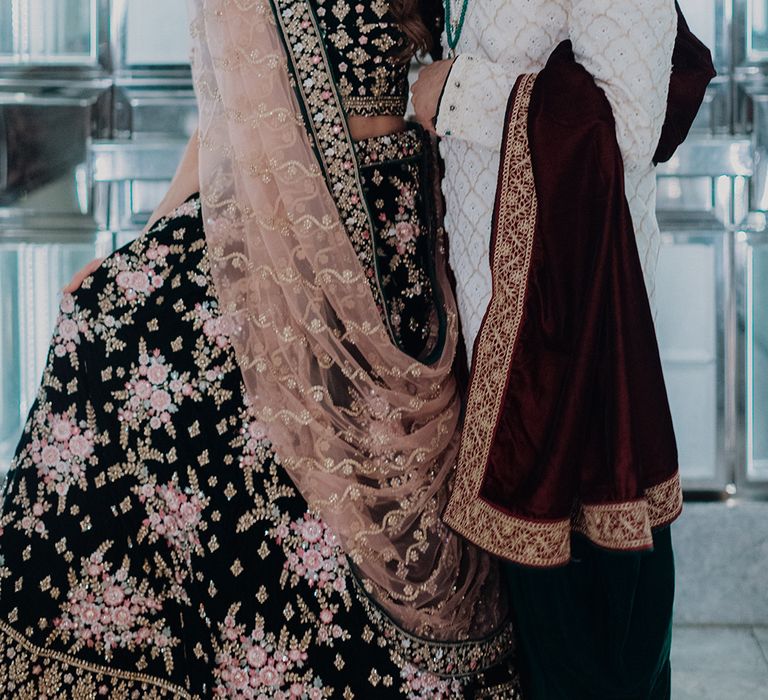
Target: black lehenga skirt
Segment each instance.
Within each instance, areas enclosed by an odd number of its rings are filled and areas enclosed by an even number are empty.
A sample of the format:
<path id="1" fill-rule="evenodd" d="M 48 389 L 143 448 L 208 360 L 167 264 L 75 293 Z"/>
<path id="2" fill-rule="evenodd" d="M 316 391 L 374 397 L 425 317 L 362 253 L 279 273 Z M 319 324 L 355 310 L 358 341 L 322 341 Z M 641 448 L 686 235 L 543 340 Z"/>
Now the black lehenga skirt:
<path id="1" fill-rule="evenodd" d="M 149 232 L 111 256 L 74 296 L 64 296 L 40 392 L 32 410 L 6 484 L 0 527 L 0 698 L 152 698 L 357 699 L 402 698 L 519 698 L 509 631 L 478 643 L 438 644 L 412 638 L 392 624 L 362 592 L 335 537 L 295 490 L 250 410 L 233 351 L 219 319 L 209 271 L 198 200 L 192 198 Z M 389 200 L 418 183 L 418 167 L 378 162 L 370 205 L 384 213 L 379 234 L 403 246 L 386 211 L 405 211 Z"/>

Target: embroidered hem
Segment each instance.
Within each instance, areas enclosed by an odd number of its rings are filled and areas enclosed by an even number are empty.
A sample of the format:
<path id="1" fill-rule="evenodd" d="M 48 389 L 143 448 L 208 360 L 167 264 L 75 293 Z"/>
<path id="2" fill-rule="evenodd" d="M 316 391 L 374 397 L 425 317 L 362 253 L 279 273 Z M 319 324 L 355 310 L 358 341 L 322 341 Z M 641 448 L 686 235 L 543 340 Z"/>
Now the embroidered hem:
<path id="1" fill-rule="evenodd" d="M 368 619 L 375 627 L 379 635 L 390 646 L 392 658 L 400 665 L 411 664 L 420 669 L 442 678 L 455 678 L 482 673 L 512 656 L 515 651 L 515 642 L 513 626 L 511 622 L 506 623 L 498 632 L 484 639 L 453 642 L 444 642 L 425 639 L 409 633 L 396 624 L 370 597 L 358 577 L 353 574 L 354 587 Z"/>
<path id="2" fill-rule="evenodd" d="M 175 684 L 146 674 L 122 670 L 98 664 L 86 662 L 68 654 L 38 647 L 6 622 L 0 620 L 0 657 L 6 661 L 0 666 L 0 686 L 17 697 L 60 697 L 60 693 L 65 693 L 67 697 L 83 698 L 101 695 L 112 697 L 140 697 L 146 700 L 170 699 L 177 700 L 194 700 L 198 698 Z"/>
<path id="3" fill-rule="evenodd" d="M 407 105 L 407 95 L 381 96 L 360 96 L 342 95 L 342 100 L 346 111 L 348 115 L 366 116 L 402 116 L 406 113 Z"/>
<path id="4" fill-rule="evenodd" d="M 670 479 L 645 491 L 645 498 L 627 502 L 577 506 L 574 517 L 551 521 L 537 521 L 506 513 L 495 508 L 475 494 L 470 501 L 455 508 L 445 519 L 446 523 L 458 533 L 495 555 L 522 565 L 537 567 L 552 567 L 566 564 L 570 561 L 572 532 L 582 534 L 595 544 L 606 549 L 621 551 L 635 551 L 649 549 L 653 546 L 652 529 L 665 526 L 677 518 L 682 509 L 682 491 L 678 474 Z"/>

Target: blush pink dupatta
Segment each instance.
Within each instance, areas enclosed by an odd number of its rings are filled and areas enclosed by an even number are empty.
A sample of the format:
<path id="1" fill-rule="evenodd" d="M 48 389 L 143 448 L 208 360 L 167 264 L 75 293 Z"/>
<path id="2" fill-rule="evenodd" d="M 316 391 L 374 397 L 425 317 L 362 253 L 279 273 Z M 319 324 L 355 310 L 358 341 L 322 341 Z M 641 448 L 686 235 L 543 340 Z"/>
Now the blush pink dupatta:
<path id="1" fill-rule="evenodd" d="M 378 311 L 360 261 L 350 241 L 350 230 L 367 231 L 354 153 L 335 87 L 317 71 L 327 59 L 313 17 L 305 3 L 262 0 L 192 0 L 193 69 L 200 113 L 200 180 L 205 230 L 220 307 L 235 347 L 252 409 L 288 473 L 308 503 L 338 535 L 369 595 L 403 628 L 430 639 L 457 640 L 481 638 L 499 629 L 507 615 L 496 562 L 449 530 L 440 520 L 452 485 L 460 434 L 460 396 L 452 370 L 457 342 L 457 314 L 441 249 L 436 284 L 448 317 L 443 352 L 433 364 L 422 364 L 396 348 Z"/>

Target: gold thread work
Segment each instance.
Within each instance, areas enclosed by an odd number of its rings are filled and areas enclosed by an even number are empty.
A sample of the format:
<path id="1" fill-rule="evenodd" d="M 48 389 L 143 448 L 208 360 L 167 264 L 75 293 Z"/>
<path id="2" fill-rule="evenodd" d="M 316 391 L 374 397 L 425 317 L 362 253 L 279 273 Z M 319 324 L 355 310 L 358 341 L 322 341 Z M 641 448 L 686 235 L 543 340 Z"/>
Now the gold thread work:
<path id="1" fill-rule="evenodd" d="M 469 394 L 455 486 L 443 520 L 457 532 L 493 554 L 527 566 L 544 567 L 561 565 L 569 562 L 571 534 L 577 531 L 598 545 L 615 550 L 638 550 L 652 547 L 652 528 L 668 524 L 681 512 L 682 494 L 678 475 L 646 490 L 643 498 L 627 502 L 606 504 L 577 504 L 572 517 L 555 520 L 533 520 L 503 512 L 482 499 L 481 490 L 494 438 L 497 419 L 503 408 L 507 374 L 512 361 L 522 320 L 537 219 L 537 203 L 528 132 L 528 111 L 536 75 L 526 75 L 520 78 L 510 114 L 510 132 L 502 158 L 500 185 L 503 196 L 499 203 L 497 231 L 492 262 L 493 294 L 475 351 L 473 378 Z"/>

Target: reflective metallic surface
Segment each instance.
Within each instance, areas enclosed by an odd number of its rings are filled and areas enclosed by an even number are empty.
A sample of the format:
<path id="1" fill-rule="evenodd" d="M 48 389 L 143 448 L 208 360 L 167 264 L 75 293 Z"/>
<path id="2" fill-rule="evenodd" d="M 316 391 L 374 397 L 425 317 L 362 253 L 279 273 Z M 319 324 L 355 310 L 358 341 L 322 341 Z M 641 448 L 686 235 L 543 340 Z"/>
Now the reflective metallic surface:
<path id="1" fill-rule="evenodd" d="M 6 467 L 26 413 L 34 396 L 57 305 L 58 290 L 82 264 L 134 238 L 166 188 L 197 117 L 187 61 L 187 19 L 183 0 L 0 0 L 0 328 L 0 471 Z M 687 489 L 724 492 L 768 493 L 768 94 L 768 0 L 680 0 L 691 26 L 712 48 L 719 75 L 710 88 L 690 139 L 672 161 L 659 169 L 659 212 L 664 237 L 656 288 L 660 347 L 679 439 L 682 469 Z"/>
<path id="2" fill-rule="evenodd" d="M 97 0 L 5 0 L 0 6 L 0 64 L 78 63 L 87 64 L 96 62 L 98 53 L 98 35 L 96 31 Z"/>

